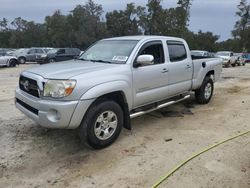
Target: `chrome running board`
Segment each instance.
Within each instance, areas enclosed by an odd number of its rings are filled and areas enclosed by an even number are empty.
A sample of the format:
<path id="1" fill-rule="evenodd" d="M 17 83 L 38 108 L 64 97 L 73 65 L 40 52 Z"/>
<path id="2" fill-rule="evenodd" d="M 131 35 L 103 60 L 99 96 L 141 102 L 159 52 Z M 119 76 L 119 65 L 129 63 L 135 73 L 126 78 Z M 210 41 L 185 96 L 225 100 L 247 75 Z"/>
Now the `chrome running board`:
<path id="1" fill-rule="evenodd" d="M 137 112 L 130 114 L 130 117 L 131 119 L 137 117 L 151 112 L 157 110 L 168 106 L 174 104 L 185 100 L 191 97 L 189 96 L 191 95 L 187 95 L 182 98 L 174 101 L 171 101 L 161 104 L 154 108 L 148 110 L 142 111 Z"/>

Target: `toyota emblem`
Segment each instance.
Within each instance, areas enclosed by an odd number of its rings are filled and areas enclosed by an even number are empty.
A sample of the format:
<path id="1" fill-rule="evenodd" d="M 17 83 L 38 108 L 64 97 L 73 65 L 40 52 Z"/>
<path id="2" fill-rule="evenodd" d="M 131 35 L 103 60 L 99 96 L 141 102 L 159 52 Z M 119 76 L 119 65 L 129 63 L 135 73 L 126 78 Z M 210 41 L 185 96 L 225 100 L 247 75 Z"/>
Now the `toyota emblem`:
<path id="1" fill-rule="evenodd" d="M 23 84 L 25 90 L 28 91 L 29 91 L 29 81 L 27 79 Z"/>

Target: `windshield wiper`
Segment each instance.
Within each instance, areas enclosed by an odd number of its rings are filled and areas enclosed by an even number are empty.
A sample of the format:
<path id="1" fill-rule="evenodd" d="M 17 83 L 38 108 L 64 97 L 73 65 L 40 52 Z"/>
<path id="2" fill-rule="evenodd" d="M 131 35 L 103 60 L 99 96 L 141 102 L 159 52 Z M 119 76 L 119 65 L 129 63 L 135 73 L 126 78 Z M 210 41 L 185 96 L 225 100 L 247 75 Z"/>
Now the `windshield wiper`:
<path id="1" fill-rule="evenodd" d="M 103 63 L 107 63 L 111 64 L 113 62 L 103 60 L 99 60 L 89 59 L 79 58 L 78 60 L 86 61 L 97 62 Z"/>
<path id="2" fill-rule="evenodd" d="M 91 61 L 90 60 L 82 58 L 78 58 L 77 60 L 87 61 Z"/>
<path id="3" fill-rule="evenodd" d="M 113 62 L 102 60 L 90 60 L 88 61 L 94 62 L 107 63 L 111 64 Z"/>

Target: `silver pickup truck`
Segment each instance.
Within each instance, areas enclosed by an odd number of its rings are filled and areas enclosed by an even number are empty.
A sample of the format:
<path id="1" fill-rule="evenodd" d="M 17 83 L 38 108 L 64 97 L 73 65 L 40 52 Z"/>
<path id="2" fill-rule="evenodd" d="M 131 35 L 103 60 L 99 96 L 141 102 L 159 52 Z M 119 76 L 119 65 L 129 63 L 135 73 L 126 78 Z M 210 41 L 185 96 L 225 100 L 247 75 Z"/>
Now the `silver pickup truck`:
<path id="1" fill-rule="evenodd" d="M 214 88 L 214 82 L 219 79 L 222 69 L 222 60 L 216 58 L 192 60 L 189 48 L 187 44 L 183 39 L 171 37 L 157 36 L 128 36 L 130 37 L 109 38 L 97 42 L 90 47 L 77 59 L 63 62 L 44 65 L 27 70 L 21 73 L 19 84 L 15 92 L 15 103 L 17 108 L 40 125 L 47 128 L 74 129 L 78 128 L 81 140 L 94 148 L 98 149 L 103 148 L 113 143 L 121 133 L 122 126 L 131 130 L 130 119 L 153 111 L 184 100 L 189 98 L 192 91 L 194 91 L 198 103 L 205 104 L 209 102 L 212 96 Z"/>

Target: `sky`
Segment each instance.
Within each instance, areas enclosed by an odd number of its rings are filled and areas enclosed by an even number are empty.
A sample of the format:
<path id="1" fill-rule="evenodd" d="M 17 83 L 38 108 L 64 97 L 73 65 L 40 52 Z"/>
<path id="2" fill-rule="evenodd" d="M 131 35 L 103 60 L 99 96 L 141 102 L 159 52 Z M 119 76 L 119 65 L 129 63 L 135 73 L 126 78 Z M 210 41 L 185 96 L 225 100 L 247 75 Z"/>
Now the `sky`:
<path id="1" fill-rule="evenodd" d="M 190 12 L 191 14 L 189 25 L 189 29 L 192 31 L 197 32 L 201 30 L 205 32 L 207 31 L 211 31 L 215 34 L 220 36 L 220 41 L 225 40 L 231 37 L 231 30 L 233 29 L 234 25 L 238 18 L 235 15 L 236 10 L 240 0 L 193 0 Z M 17 17 L 21 17 L 27 20 L 32 20 L 40 23 L 44 21 L 45 16 L 52 15 L 54 11 L 60 9 L 65 15 L 77 5 L 80 4 L 84 4 L 87 0 L 40 0 L 42 1 L 34 0 L 0 0 L 0 19 L 6 18 L 10 21 Z M 137 5 L 145 5 L 147 2 L 147 0 L 133 0 L 135 1 L 127 0 L 93 0 L 97 3 L 102 5 L 105 12 L 115 10 L 125 9 L 127 3 L 133 2 Z M 177 0 L 163 0 L 162 4 L 164 8 L 175 7 Z"/>

